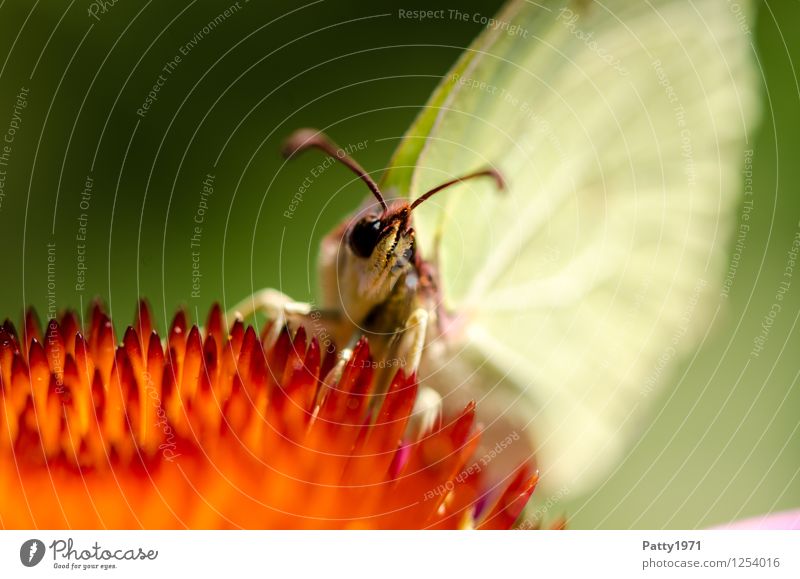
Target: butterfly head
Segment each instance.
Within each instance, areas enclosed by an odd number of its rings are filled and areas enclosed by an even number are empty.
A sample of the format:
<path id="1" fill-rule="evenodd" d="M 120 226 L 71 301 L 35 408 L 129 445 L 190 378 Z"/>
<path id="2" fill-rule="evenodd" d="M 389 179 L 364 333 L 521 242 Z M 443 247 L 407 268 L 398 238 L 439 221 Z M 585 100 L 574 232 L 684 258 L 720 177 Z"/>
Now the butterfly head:
<path id="1" fill-rule="evenodd" d="M 323 299 L 330 305 L 334 301 L 352 319 L 359 322 L 377 305 L 386 302 L 398 288 L 398 282 L 403 278 L 407 282 L 400 289 L 414 291 L 421 262 L 415 243 L 415 237 L 411 216 L 415 208 L 441 190 L 462 181 L 481 176 L 493 177 L 501 190 L 504 185 L 499 173 L 491 169 L 476 172 L 450 180 L 429 191 L 411 203 L 402 200 L 386 202 L 377 184 L 361 166 L 320 132 L 313 129 L 301 129 L 291 135 L 282 149 L 286 159 L 309 148 L 318 148 L 351 169 L 369 188 L 377 202 L 359 211 L 353 219 L 326 238 L 323 244 L 320 262 L 324 293 L 329 292 L 331 297 Z"/>
<path id="2" fill-rule="evenodd" d="M 400 278 L 409 274 L 416 267 L 415 237 L 410 218 L 410 208 L 407 203 L 397 202 L 380 213 L 368 211 L 358 216 L 348 227 L 344 237 L 345 245 L 340 250 L 352 274 L 349 278 L 356 282 L 356 295 L 371 302 L 380 303 L 386 299 Z"/>

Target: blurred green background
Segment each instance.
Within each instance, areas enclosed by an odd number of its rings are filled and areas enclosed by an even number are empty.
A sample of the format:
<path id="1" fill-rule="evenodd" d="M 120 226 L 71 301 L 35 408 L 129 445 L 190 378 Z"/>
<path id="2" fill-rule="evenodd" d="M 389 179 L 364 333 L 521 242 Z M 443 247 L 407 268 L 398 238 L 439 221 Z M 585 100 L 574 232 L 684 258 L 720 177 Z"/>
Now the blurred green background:
<path id="1" fill-rule="evenodd" d="M 18 319 L 24 307 L 34 305 L 45 318 L 49 307 L 83 309 L 97 295 L 107 303 L 119 328 L 131 321 L 137 296 L 147 296 L 163 330 L 176 307 L 183 305 L 201 322 L 212 301 L 229 307 L 258 288 L 277 287 L 299 300 L 313 299 L 315 284 L 314 260 L 319 240 L 364 196 L 364 188 L 340 168 L 328 170 L 309 185 L 301 202 L 291 205 L 299 185 L 321 159 L 311 156 L 284 166 L 277 152 L 282 139 L 297 126 L 325 128 L 342 146 L 362 144 L 356 158 L 370 170 L 382 170 L 399 138 L 440 78 L 481 28 L 480 24 L 442 19 L 421 22 L 396 18 L 398 9 L 453 7 L 439 2 L 366 2 L 324 0 L 305 4 L 277 1 L 130 2 L 105 3 L 10 0 L 0 4 L 0 130 L 11 124 L 18 93 L 28 90 L 8 157 L 0 211 L 0 300 L 2 315 Z M 755 33 L 764 81 L 764 122 L 755 142 L 753 222 L 725 314 L 694 358 L 675 368 L 674 382 L 653 406 L 645 434 L 623 463 L 597 491 L 580 497 L 567 494 L 543 509 L 548 517 L 566 513 L 575 528 L 695 528 L 800 505 L 800 401 L 797 322 L 800 309 L 800 284 L 792 285 L 761 356 L 748 362 L 750 349 L 774 297 L 800 217 L 800 93 L 793 61 L 800 61 L 800 40 L 793 27 L 800 19 L 800 2 L 761 3 Z M 460 9 L 492 16 L 500 1 L 459 2 Z M 55 281 L 48 296 L 48 255 L 54 255 Z M 140 111 L 154 85 L 160 85 L 149 109 Z M 213 182 L 213 193 L 202 194 L 205 181 Z"/>

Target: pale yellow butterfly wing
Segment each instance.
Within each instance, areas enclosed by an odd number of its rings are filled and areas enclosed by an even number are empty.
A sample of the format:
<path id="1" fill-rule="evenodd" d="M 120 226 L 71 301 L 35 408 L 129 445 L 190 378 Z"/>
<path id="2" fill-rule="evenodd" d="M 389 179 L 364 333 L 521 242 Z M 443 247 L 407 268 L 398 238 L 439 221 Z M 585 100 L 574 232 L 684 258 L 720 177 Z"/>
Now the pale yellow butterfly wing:
<path id="1" fill-rule="evenodd" d="M 746 144 L 757 114 L 756 75 L 744 2 L 665 0 L 647 2 L 612 0 L 605 2 L 546 3 L 511 2 L 497 18 L 499 25 L 482 33 L 444 81 L 397 151 L 386 184 L 416 196 L 447 179 L 490 165 L 500 169 L 510 184 L 507 192 L 500 196 L 490 181 L 470 182 L 430 200 L 414 214 L 421 252 L 439 264 L 445 305 L 466 323 L 462 341 L 430 347 L 431 382 L 479 392 L 479 407 L 490 420 L 497 414 L 529 433 L 537 451 L 544 485 L 581 489 L 594 482 L 621 458 L 639 424 L 643 406 L 681 355 L 697 345 L 720 297 L 735 214 L 741 195 Z"/>

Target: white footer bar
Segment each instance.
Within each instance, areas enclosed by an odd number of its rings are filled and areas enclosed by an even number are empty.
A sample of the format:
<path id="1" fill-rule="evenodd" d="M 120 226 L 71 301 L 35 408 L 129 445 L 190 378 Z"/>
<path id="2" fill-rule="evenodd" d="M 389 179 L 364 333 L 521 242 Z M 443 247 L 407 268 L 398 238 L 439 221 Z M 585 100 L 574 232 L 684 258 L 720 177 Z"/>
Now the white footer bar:
<path id="1" fill-rule="evenodd" d="M 379 577 L 420 579 L 434 576 L 489 579 L 550 576 L 635 577 L 800 577 L 800 533 L 793 531 L 552 531 L 440 532 L 196 531 L 0 531 L 0 577 L 164 577 L 174 574 L 194 573 L 202 577 L 299 577 L 342 578 Z"/>

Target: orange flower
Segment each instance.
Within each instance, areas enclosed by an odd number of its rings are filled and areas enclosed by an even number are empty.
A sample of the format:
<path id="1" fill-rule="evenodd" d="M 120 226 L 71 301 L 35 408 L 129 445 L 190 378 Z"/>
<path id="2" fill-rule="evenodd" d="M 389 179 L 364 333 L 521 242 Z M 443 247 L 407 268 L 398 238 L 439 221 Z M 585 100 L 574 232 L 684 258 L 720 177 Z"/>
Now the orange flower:
<path id="1" fill-rule="evenodd" d="M 375 378 L 367 340 L 361 340 L 346 363 L 334 355 L 323 356 L 318 343 L 301 328 L 293 335 L 285 328 L 272 339 L 237 321 L 226 335 L 220 308 L 212 308 L 204 331 L 187 325 L 184 313 L 177 313 L 164 345 L 154 330 L 145 304 L 117 347 L 111 320 L 95 305 L 85 336 L 71 312 L 49 323 L 43 337 L 34 314 L 27 314 L 21 337 L 9 322 L 0 327 L 0 526 L 7 528 L 391 528 L 510 528 L 529 498 L 536 480 L 523 465 L 501 493 L 487 489 L 479 468 L 469 468 L 479 435 L 474 427 L 475 409 L 472 404 L 451 420 L 440 420 L 427 432 L 410 438 L 408 425 L 417 389 L 416 377 L 398 369 L 385 396 L 374 394 Z"/>

